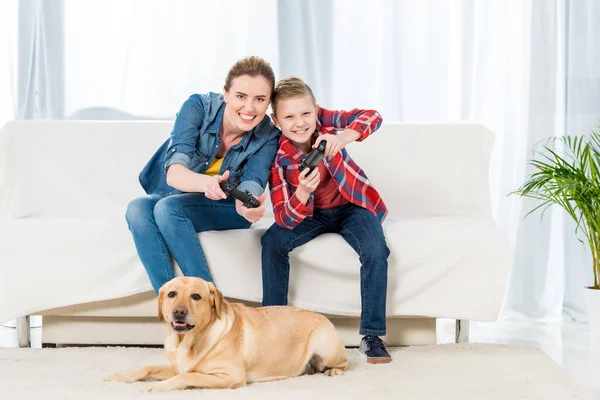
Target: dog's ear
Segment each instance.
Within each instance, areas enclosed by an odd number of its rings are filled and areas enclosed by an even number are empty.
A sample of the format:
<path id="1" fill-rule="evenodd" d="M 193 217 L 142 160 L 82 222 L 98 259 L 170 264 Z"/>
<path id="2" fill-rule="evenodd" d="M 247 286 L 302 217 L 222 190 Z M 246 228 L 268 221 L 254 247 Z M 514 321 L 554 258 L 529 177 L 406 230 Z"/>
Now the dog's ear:
<path id="1" fill-rule="evenodd" d="M 210 293 L 210 298 L 211 306 L 214 307 L 217 318 L 219 318 L 220 319 L 222 303 L 223 301 L 223 297 L 222 293 L 218 290 L 212 282 L 208 282 L 208 285 Z"/>
<path id="2" fill-rule="evenodd" d="M 162 306 L 164 298 L 165 289 L 165 285 L 164 285 L 160 288 L 158 298 L 158 320 L 162 322 L 163 321 L 165 320 L 164 317 L 162 310 Z"/>

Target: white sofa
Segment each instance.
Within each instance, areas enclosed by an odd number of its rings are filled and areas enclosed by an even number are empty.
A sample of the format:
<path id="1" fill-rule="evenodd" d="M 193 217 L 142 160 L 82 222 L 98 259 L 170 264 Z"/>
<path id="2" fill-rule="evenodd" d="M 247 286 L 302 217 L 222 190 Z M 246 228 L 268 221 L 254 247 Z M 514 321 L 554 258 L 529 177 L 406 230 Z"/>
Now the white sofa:
<path id="1" fill-rule="evenodd" d="M 0 134 L 0 323 L 25 315 L 43 315 L 42 343 L 69 344 L 161 344 L 166 330 L 156 319 L 156 300 L 137 254 L 124 217 L 128 201 L 143 194 L 136 178 L 148 159 L 170 133 L 173 121 L 13 121 L 3 127 Z M 384 124 L 371 138 L 349 146 L 350 154 L 365 171 L 388 205 L 389 215 L 383 227 L 389 247 L 388 324 L 387 342 L 392 345 L 435 343 L 435 318 L 488 321 L 497 319 L 513 254 L 512 245 L 496 226 L 491 214 L 488 173 L 494 134 L 478 124 Z M 321 312 L 331 317 L 348 345 L 357 345 L 360 308 L 358 256 L 341 237 L 328 233 L 291 252 L 290 304 Z M 200 233 L 200 238 L 217 287 L 228 297 L 256 304 L 261 300 L 260 237 L 273 220 L 269 205 L 266 217 L 250 229 Z"/>

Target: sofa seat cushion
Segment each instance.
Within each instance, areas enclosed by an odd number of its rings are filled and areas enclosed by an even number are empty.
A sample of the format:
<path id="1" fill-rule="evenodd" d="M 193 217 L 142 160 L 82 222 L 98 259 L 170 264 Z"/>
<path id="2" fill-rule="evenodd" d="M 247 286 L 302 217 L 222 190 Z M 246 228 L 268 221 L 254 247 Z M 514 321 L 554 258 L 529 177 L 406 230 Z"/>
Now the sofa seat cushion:
<path id="1" fill-rule="evenodd" d="M 388 292 L 387 315 L 402 316 L 408 315 L 470 319 L 484 321 L 495 320 L 503 299 L 507 269 L 512 257 L 512 247 L 501 231 L 493 226 L 474 219 L 455 217 L 441 217 L 407 220 L 386 221 L 383 227 L 390 252 L 388 272 Z M 324 234 L 290 252 L 291 269 L 288 302 L 311 310 L 337 315 L 359 316 L 361 308 L 360 299 L 360 262 L 357 254 L 338 234 Z M 265 218 L 251 230 L 217 231 L 203 232 L 200 237 L 216 284 L 226 295 L 253 301 L 260 301 L 262 296 L 260 238 L 271 222 Z"/>
<path id="2" fill-rule="evenodd" d="M 112 299 L 149 291 L 151 287 L 124 219 L 29 218 L 13 220 L 3 220 L 0 224 L 0 261 L 3 266 L 0 287 L 4 300 L 0 305 L 0 320 L 6 321 L 18 316 L 70 305 Z M 503 297 L 505 269 L 511 257 L 511 246 L 498 229 L 474 219 L 444 217 L 409 220 L 385 221 L 384 230 L 390 251 L 387 312 L 389 316 L 423 316 L 472 319 L 486 321 L 495 319 Z M 360 316 L 359 255 L 337 234 L 324 234 L 290 253 L 291 266 L 289 304 L 334 315 Z M 273 221 L 265 218 L 249 230 L 210 231 L 199 234 L 215 283 L 227 297 L 260 302 L 262 298 L 260 237 Z"/>
<path id="3" fill-rule="evenodd" d="M 150 283 L 136 253 L 134 244 L 124 219 L 86 218 L 26 218 L 0 221 L 0 261 L 1 267 L 0 291 L 3 300 L 0 304 L 0 320 L 4 321 L 22 315 L 35 313 L 46 309 L 125 296 L 152 290 Z"/>

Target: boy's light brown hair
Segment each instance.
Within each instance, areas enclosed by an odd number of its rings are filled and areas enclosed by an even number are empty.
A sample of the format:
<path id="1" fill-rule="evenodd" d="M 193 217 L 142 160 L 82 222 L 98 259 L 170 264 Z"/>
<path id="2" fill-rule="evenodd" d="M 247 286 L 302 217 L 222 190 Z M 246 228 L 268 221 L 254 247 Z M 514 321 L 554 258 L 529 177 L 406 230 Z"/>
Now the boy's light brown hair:
<path id="1" fill-rule="evenodd" d="M 271 107 L 274 115 L 277 116 L 277 102 L 280 100 L 303 96 L 310 95 L 314 104 L 316 105 L 316 99 L 311 89 L 302 79 L 295 77 L 287 77 L 278 81 L 275 86 L 274 93 L 271 99 Z"/>

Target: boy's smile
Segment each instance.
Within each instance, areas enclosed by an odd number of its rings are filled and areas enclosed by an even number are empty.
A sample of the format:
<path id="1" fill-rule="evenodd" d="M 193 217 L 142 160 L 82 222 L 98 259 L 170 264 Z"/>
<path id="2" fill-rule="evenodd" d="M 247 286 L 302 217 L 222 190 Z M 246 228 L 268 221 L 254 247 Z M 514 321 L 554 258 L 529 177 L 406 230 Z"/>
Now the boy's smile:
<path id="1" fill-rule="evenodd" d="M 301 136 L 307 132 L 309 132 L 308 128 L 303 128 L 305 129 L 299 129 L 291 131 L 296 135 L 299 136 Z"/>

